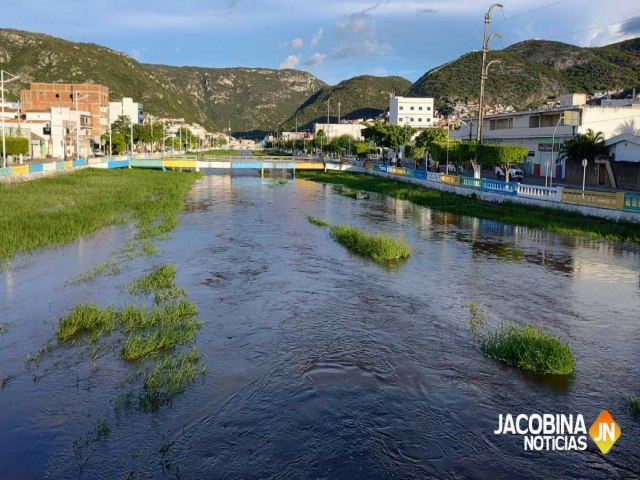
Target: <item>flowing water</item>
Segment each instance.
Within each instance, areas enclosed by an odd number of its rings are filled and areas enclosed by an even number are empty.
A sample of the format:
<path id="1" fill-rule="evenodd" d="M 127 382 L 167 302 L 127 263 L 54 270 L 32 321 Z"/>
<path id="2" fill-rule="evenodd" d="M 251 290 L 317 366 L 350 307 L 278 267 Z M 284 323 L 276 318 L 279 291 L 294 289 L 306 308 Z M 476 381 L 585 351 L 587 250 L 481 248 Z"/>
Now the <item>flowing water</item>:
<path id="1" fill-rule="evenodd" d="M 546 232 L 438 212 L 374 194 L 369 200 L 355 200 L 335 194 L 334 187 L 298 180 L 283 185 L 253 177 L 208 176 L 199 181 L 187 198 L 187 208 L 172 238 L 159 244 L 159 255 L 126 262 L 121 273 L 74 286 L 64 282 L 108 258 L 133 236 L 132 226 L 110 228 L 74 244 L 19 258 L 0 273 L 0 322 L 5 330 L 0 338 L 0 478 L 363 478 L 627 478 L 640 476 L 640 420 L 624 410 L 623 395 L 640 393 L 640 249 L 634 246 L 560 236 Z M 24 362 L 53 336 L 59 318 L 79 303 L 92 300 L 104 306 L 144 302 L 123 290 L 127 282 L 168 261 L 177 265 L 177 282 L 198 306 L 204 324 L 196 340 L 208 373 L 157 413 L 136 412 L 116 418 L 114 407 L 134 369 L 118 359 L 117 347 L 102 344 L 93 363 L 93 346 L 52 346 L 39 365 Z M 534 376 L 485 357 L 469 329 L 469 304 L 473 299 L 487 312 L 490 326 L 513 320 L 539 325 L 570 342 L 577 368 L 571 380 Z M 494 435 L 500 413 L 583 413 L 588 427 L 603 409 L 609 409 L 623 433 L 611 452 L 604 457 L 590 440 L 585 452 L 524 452 L 521 436 Z M 307 222 L 310 215 L 405 237 L 413 251 L 407 263 L 388 269 L 346 251 L 323 230 Z M 83 442 L 105 418 L 111 427 L 107 439 Z"/>

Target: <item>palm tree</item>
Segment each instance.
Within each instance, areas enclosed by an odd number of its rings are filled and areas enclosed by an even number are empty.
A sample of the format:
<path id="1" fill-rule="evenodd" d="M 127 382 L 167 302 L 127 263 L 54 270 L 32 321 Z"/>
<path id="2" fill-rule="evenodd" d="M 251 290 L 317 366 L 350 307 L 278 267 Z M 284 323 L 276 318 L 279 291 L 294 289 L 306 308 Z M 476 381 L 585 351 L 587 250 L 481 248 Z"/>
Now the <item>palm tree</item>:
<path id="1" fill-rule="evenodd" d="M 560 154 L 560 158 L 578 161 L 585 159 L 592 162 L 596 159 L 595 158 L 606 153 L 606 149 L 604 145 L 604 136 L 602 132 L 595 132 L 590 128 L 584 134 L 580 134 L 564 142 L 561 147 Z"/>

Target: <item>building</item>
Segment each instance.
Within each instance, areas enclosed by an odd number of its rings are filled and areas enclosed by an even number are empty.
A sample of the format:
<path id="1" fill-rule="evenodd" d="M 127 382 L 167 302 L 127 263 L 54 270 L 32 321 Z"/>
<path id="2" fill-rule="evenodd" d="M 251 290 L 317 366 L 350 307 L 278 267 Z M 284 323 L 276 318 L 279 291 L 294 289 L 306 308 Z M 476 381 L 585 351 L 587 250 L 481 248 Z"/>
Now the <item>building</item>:
<path id="1" fill-rule="evenodd" d="M 109 102 L 109 125 L 113 124 L 120 116 L 128 117 L 132 124 L 142 124 L 144 121 L 144 116 L 143 105 L 140 103 L 134 102 L 132 98 L 124 97 L 120 101 L 114 102 Z"/>
<path id="2" fill-rule="evenodd" d="M 330 140 L 347 134 L 357 140 L 365 140 L 361 133 L 367 126 L 359 124 L 343 123 L 336 124 L 328 123 L 314 123 L 314 137 L 317 136 L 319 131 L 322 130 L 326 138 Z"/>
<path id="3" fill-rule="evenodd" d="M 22 113 L 37 112 L 46 112 L 54 108 L 66 108 L 88 113 L 91 127 L 89 134 L 89 140 L 95 144 L 99 144 L 101 135 L 108 132 L 109 126 L 109 89 L 105 86 L 94 84 L 66 84 L 44 83 L 31 83 L 29 90 L 20 91 Z"/>
<path id="4" fill-rule="evenodd" d="M 556 178 L 565 178 L 566 170 L 565 162 L 559 159 L 561 145 L 567 139 L 591 129 L 595 132 L 602 132 L 606 140 L 623 133 L 637 131 L 640 127 L 640 105 L 636 104 L 622 107 L 586 105 L 586 94 L 570 94 L 562 96 L 558 107 L 519 112 L 512 112 L 485 116 L 483 126 L 483 143 L 525 145 L 530 151 L 525 163 L 524 168 L 527 174 L 543 176 L 550 175 Z M 475 139 L 477 134 L 477 118 L 465 119 L 464 127 L 452 133 L 452 138 L 467 139 Z"/>
<path id="5" fill-rule="evenodd" d="M 390 99 L 389 116 L 389 122 L 394 125 L 408 125 L 414 128 L 421 129 L 429 128 L 433 126 L 435 122 L 434 111 L 434 98 L 393 97 Z"/>

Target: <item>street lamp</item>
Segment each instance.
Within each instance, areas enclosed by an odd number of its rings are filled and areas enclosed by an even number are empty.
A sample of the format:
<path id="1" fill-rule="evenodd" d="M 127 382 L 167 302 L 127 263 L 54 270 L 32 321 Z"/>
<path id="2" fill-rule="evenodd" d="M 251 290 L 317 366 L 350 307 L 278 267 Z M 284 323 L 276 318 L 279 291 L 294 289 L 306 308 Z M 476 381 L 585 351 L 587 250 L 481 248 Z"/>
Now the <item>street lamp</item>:
<path id="1" fill-rule="evenodd" d="M 3 163 L 3 168 L 6 168 L 7 164 L 6 155 L 6 147 L 5 124 L 5 111 L 4 84 L 14 81 L 19 79 L 19 77 L 3 70 L 0 70 L 0 86 L 1 94 L 2 128 L 2 141 Z M 10 76 L 11 78 L 5 82 L 4 78 L 5 74 Z"/>
<path id="2" fill-rule="evenodd" d="M 80 157 L 79 135 L 81 119 L 80 115 L 78 102 L 79 100 L 79 95 L 77 91 L 74 92 L 75 100 L 76 114 L 77 118 L 76 133 L 76 157 L 77 161 Z M 84 94 L 81 99 L 86 99 L 90 94 Z"/>
<path id="3" fill-rule="evenodd" d="M 486 60 L 489 48 L 489 43 L 491 39 L 499 35 L 495 33 L 488 37 L 487 38 L 488 31 L 488 27 L 490 23 L 492 10 L 497 7 L 502 8 L 502 4 L 498 3 L 494 3 L 490 7 L 485 16 L 482 57 L 481 79 L 480 92 L 479 105 L 478 120 L 477 141 L 480 144 L 482 140 L 483 107 L 484 103 L 485 77 Z"/>
<path id="4" fill-rule="evenodd" d="M 563 116 L 561 114 L 560 117 L 554 129 L 552 136 L 551 155 L 551 159 L 550 163 L 554 164 L 553 165 L 554 170 L 555 168 L 554 148 L 555 142 L 555 135 L 558 128 L 563 120 Z M 553 186 L 552 185 L 553 171 L 549 172 L 549 166 L 547 169 L 547 173 L 551 173 L 550 174 L 549 183 L 549 187 Z M 545 174 L 545 186 L 547 186 L 547 179 Z"/>

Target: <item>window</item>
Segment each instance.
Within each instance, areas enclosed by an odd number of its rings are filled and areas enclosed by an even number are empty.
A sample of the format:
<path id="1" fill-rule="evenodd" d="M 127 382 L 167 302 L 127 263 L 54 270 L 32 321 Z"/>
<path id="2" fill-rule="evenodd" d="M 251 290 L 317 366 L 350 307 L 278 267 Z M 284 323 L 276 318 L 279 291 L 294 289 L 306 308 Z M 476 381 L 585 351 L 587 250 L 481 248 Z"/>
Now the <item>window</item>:
<path id="1" fill-rule="evenodd" d="M 422 122 L 422 118 L 418 118 L 418 122 Z"/>
<path id="2" fill-rule="evenodd" d="M 413 105 L 412 107 L 411 105 L 410 110 L 412 110 L 413 112 L 414 108 Z"/>
<path id="3" fill-rule="evenodd" d="M 403 110 L 403 106 L 401 106 L 400 105 L 399 110 Z"/>
<path id="4" fill-rule="evenodd" d="M 510 118 L 506 118 L 496 119 L 490 120 L 489 125 L 490 130 L 494 130 L 513 129 L 513 117 L 508 117 Z"/>
<path id="5" fill-rule="evenodd" d="M 410 122 L 411 120 L 412 124 L 414 122 L 414 118 L 411 118 Z"/>
<path id="6" fill-rule="evenodd" d="M 427 117 L 427 122 L 431 123 L 430 122 L 430 120 L 432 119 L 428 118 Z"/>
<path id="7" fill-rule="evenodd" d="M 58 93 L 55 94 L 56 98 L 60 98 L 60 94 Z"/>
<path id="8" fill-rule="evenodd" d="M 422 111 L 423 109 L 423 107 L 421 106 L 419 106 L 419 110 Z"/>
<path id="9" fill-rule="evenodd" d="M 540 116 L 530 116 L 529 119 L 529 128 L 539 128 L 540 126 Z"/>
<path id="10" fill-rule="evenodd" d="M 428 111 L 431 111 L 431 107 L 429 105 L 427 108 Z"/>

